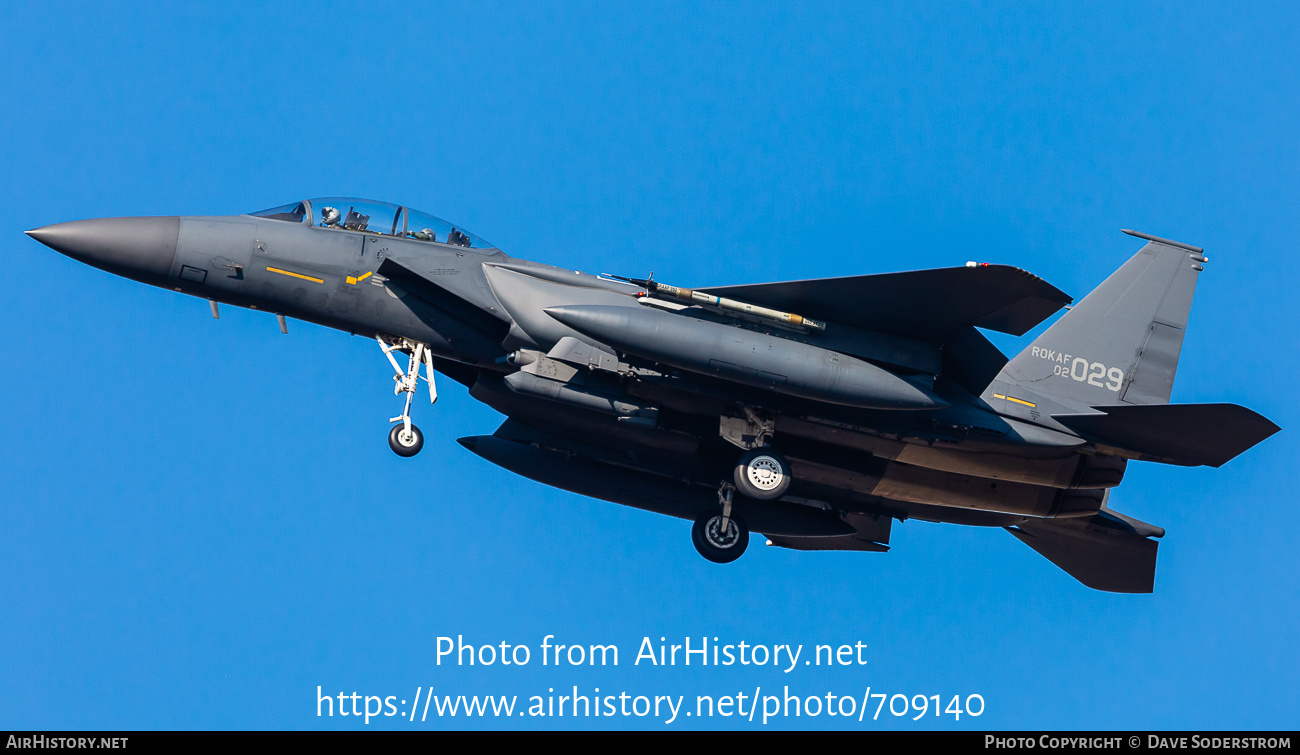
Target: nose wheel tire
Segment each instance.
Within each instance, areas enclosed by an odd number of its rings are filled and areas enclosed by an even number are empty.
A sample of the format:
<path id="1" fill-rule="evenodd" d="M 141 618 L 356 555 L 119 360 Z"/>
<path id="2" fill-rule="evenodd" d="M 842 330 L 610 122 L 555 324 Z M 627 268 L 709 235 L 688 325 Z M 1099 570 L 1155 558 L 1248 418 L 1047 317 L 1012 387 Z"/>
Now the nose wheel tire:
<path id="1" fill-rule="evenodd" d="M 419 453 L 423 445 L 423 437 L 421 432 L 416 426 L 412 424 L 408 433 L 404 422 L 393 425 L 388 437 L 390 448 L 398 455 L 404 457 L 411 457 Z"/>
<path id="2" fill-rule="evenodd" d="M 704 558 L 715 563 L 728 563 L 737 559 L 745 552 L 749 539 L 749 532 L 743 521 L 732 515 L 724 532 L 721 526 L 723 517 L 720 513 L 708 512 L 697 519 L 692 528 L 692 540 L 697 550 Z"/>
<path id="3" fill-rule="evenodd" d="M 758 448 L 747 452 L 740 457 L 734 469 L 734 481 L 737 491 L 749 498 L 760 500 L 776 500 L 786 493 L 792 481 L 789 463 L 784 457 L 768 448 Z"/>

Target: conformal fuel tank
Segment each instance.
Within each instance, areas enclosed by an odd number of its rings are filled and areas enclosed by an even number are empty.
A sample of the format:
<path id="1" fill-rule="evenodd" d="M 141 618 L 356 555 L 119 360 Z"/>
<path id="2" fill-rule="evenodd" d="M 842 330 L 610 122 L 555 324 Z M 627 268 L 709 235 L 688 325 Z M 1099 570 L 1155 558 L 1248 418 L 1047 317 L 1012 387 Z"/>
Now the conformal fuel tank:
<path id="1" fill-rule="evenodd" d="M 828 349 L 683 315 L 645 308 L 602 305 L 571 305 L 545 308 L 546 313 L 568 327 L 630 354 L 692 372 L 716 376 L 746 385 L 808 399 L 861 408 L 908 410 L 931 409 L 947 406 L 947 402 L 932 393 L 870 363 Z"/>

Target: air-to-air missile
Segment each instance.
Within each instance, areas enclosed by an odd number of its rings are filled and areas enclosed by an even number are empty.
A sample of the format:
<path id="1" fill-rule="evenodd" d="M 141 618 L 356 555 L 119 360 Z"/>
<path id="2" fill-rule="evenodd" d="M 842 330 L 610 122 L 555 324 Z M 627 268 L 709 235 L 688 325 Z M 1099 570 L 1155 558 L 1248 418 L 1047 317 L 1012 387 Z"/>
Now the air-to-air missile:
<path id="1" fill-rule="evenodd" d="M 825 331 L 826 323 L 814 319 L 726 297 L 722 297 L 702 291 L 672 286 L 655 281 L 652 274 L 646 279 L 627 278 L 615 275 L 607 275 L 607 277 L 643 287 L 647 296 L 669 300 L 677 300 L 777 323 L 799 329 Z"/>

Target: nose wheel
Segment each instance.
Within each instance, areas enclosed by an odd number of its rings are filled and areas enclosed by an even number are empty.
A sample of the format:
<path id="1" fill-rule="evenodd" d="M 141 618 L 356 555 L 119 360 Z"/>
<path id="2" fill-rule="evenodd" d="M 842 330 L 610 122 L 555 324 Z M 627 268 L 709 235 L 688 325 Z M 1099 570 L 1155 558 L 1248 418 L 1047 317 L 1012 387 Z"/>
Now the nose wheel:
<path id="1" fill-rule="evenodd" d="M 437 400 L 432 353 L 425 344 L 404 338 L 386 338 L 382 336 L 375 336 L 378 343 L 395 371 L 395 395 L 406 393 L 403 414 L 390 419 L 390 423 L 397 423 L 391 429 L 388 437 L 390 448 L 399 456 L 410 457 L 419 453 L 423 445 L 423 434 L 412 422 L 410 414 L 414 396 L 419 383 L 422 366 L 425 373 L 424 378 L 428 384 L 431 405 Z M 408 355 L 408 364 L 404 370 L 394 356 L 394 352 L 402 352 Z"/>
<path id="2" fill-rule="evenodd" d="M 746 550 L 749 539 L 749 531 L 744 522 L 732 513 L 732 503 L 734 488 L 729 484 L 723 483 L 719 490 L 720 512 L 707 512 L 696 519 L 692 529 L 692 540 L 697 550 L 704 558 L 715 563 L 729 563 L 739 558 Z"/>
<path id="3" fill-rule="evenodd" d="M 396 424 L 391 428 L 388 438 L 389 446 L 398 456 L 409 457 L 416 455 L 422 448 L 424 440 L 421 431 L 413 424 L 409 424 L 409 430 L 407 424 Z"/>

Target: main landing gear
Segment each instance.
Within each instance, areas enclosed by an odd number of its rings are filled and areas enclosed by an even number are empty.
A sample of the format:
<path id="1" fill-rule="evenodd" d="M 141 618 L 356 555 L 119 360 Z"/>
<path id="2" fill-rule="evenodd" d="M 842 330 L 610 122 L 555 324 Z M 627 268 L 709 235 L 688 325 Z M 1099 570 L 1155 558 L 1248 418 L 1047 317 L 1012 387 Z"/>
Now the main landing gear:
<path id="1" fill-rule="evenodd" d="M 696 520 L 692 529 L 692 540 L 699 553 L 707 559 L 716 563 L 728 563 L 740 557 L 748 545 L 749 531 L 744 521 L 733 514 L 733 499 L 737 491 L 747 499 L 758 501 L 775 501 L 787 493 L 793 479 L 789 462 L 769 445 L 775 429 L 775 415 L 753 408 L 742 406 L 720 417 L 719 434 L 724 440 L 743 450 L 733 468 L 732 482 L 722 482 L 718 492 L 721 513 L 706 512 Z"/>
<path id="2" fill-rule="evenodd" d="M 789 464 L 783 456 L 767 447 L 751 449 L 740 456 L 734 468 L 733 475 L 736 489 L 749 498 L 760 500 L 775 500 L 781 498 L 789 488 L 792 480 Z"/>
<path id="3" fill-rule="evenodd" d="M 405 338 L 387 337 L 380 335 L 375 338 L 395 371 L 395 395 L 405 392 L 406 396 L 403 414 L 390 419 L 390 423 L 398 423 L 391 428 L 388 439 L 390 447 L 398 456 L 411 457 L 418 453 L 423 445 L 423 435 L 411 421 L 410 412 L 413 398 L 419 384 L 421 365 L 425 370 L 425 379 L 428 384 L 431 405 L 437 400 L 432 353 L 425 344 Z M 407 368 L 403 369 L 392 352 L 402 352 L 409 356 Z"/>
<path id="4" fill-rule="evenodd" d="M 732 513 L 733 497 L 735 488 L 728 483 L 723 483 L 718 492 L 721 513 L 707 512 L 696 519 L 692 529 L 692 540 L 698 552 L 707 560 L 717 563 L 728 563 L 737 559 L 745 552 L 749 539 L 749 531 L 744 522 Z"/>
<path id="5" fill-rule="evenodd" d="M 746 406 L 741 406 L 738 410 L 724 415 L 720 418 L 719 435 L 729 443 L 743 450 L 733 470 L 733 478 L 736 489 L 744 496 L 758 500 L 775 500 L 781 498 L 789 489 L 792 478 L 789 462 L 781 455 L 770 448 L 770 443 L 775 430 L 775 415 Z"/>
<path id="6" fill-rule="evenodd" d="M 741 456 L 733 470 L 734 484 L 723 481 L 718 492 L 721 513 L 707 512 L 696 519 L 692 531 L 692 540 L 698 552 L 707 559 L 716 563 L 728 563 L 740 557 L 748 546 L 749 532 L 743 520 L 732 513 L 734 496 L 738 492 L 750 499 L 763 501 L 779 499 L 789 489 L 792 479 L 788 461 L 780 454 L 767 447 L 753 448 Z"/>

